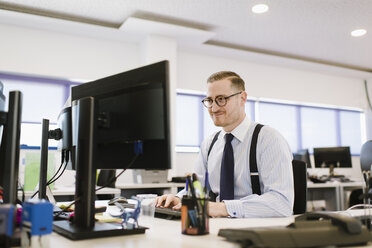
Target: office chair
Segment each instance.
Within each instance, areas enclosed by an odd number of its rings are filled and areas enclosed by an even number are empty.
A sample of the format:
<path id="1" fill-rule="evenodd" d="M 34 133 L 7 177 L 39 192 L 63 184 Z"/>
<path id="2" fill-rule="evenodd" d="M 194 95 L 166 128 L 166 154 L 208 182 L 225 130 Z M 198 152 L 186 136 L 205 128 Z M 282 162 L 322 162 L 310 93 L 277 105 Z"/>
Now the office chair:
<path id="1" fill-rule="evenodd" d="M 360 155 L 360 162 L 362 171 L 370 171 L 372 163 L 372 140 L 370 140 L 366 142 L 362 147 Z"/>
<path id="2" fill-rule="evenodd" d="M 115 188 L 115 184 L 116 180 L 112 180 L 114 177 L 115 179 L 116 171 L 115 169 L 103 169 L 99 171 L 97 182 L 97 186 L 104 186 L 112 188 Z M 100 200 L 104 200 L 111 199 L 115 196 L 112 194 L 106 194 L 102 195 L 96 195 L 97 199 Z M 109 181 L 113 181 L 110 184 L 106 185 Z"/>
<path id="3" fill-rule="evenodd" d="M 306 212 L 307 202 L 307 166 L 305 162 L 298 160 L 293 160 L 292 163 L 294 182 L 294 199 L 293 214 L 302 214 Z"/>
<path id="4" fill-rule="evenodd" d="M 372 140 L 369 140 L 362 146 L 360 156 L 360 163 L 363 176 L 368 175 L 368 171 L 369 173 L 371 168 L 372 162 Z M 363 200 L 361 196 L 363 195 L 363 191 L 362 189 L 358 189 L 352 191 L 349 198 L 349 207 L 359 204 L 363 204 Z M 366 183 L 370 183 L 368 181 L 368 176 L 366 179 L 366 177 L 363 179 L 367 180 Z"/>

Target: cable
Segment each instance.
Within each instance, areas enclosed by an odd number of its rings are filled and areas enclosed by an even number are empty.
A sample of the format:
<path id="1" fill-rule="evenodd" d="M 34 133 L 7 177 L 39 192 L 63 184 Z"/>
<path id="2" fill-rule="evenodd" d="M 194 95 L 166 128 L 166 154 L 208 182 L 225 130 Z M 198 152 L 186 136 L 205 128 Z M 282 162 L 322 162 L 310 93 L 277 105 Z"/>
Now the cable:
<path id="1" fill-rule="evenodd" d="M 364 80 L 364 84 L 365 88 L 366 96 L 368 103 L 370 109 L 372 110 L 372 106 L 369 95 L 368 91 L 367 80 Z"/>
<path id="2" fill-rule="evenodd" d="M 125 169 L 122 170 L 117 176 L 113 177 L 104 185 L 96 189 L 95 192 L 96 192 L 108 186 L 109 185 L 125 172 L 128 167 L 129 169 L 140 155 L 136 155 L 128 165 L 129 166 Z M 57 217 L 61 214 L 67 210 L 78 201 L 80 200 L 80 197 L 77 198 L 71 202 L 68 206 L 64 207 L 61 211 L 56 214 L 55 217 Z"/>
<path id="3" fill-rule="evenodd" d="M 140 155 L 135 155 L 129 164 L 127 168 L 122 170 L 118 175 L 113 177 L 109 180 L 108 181 L 107 183 L 100 187 L 95 190 L 96 192 L 106 187 L 112 183 L 112 182 L 116 181 L 118 177 L 122 175 L 126 170 L 128 168 L 130 168 L 139 156 Z"/>
<path id="4" fill-rule="evenodd" d="M 57 213 L 54 217 L 58 217 L 60 215 L 64 212 L 65 212 L 73 205 L 78 201 L 80 200 L 80 197 L 79 197 L 74 200 L 67 206 L 61 209 L 61 211 Z"/>
<path id="5" fill-rule="evenodd" d="M 47 186 L 54 182 L 55 181 L 51 182 L 52 179 L 56 177 L 57 173 L 59 172 L 63 165 L 65 155 L 63 151 L 62 156 L 62 157 L 61 161 L 62 159 L 59 169 L 57 171 L 47 183 L 46 186 Z M 32 196 L 29 198 L 32 198 L 36 196 L 39 192 L 39 190 L 36 190 Z M 66 164 L 64 168 L 68 167 L 67 166 L 68 160 L 68 156 L 66 156 Z M 62 175 L 59 175 L 57 179 L 54 180 L 56 180 Z M 63 174 L 64 170 L 63 170 L 61 174 Z M 68 154 L 67 152 L 66 155 Z"/>
<path id="6" fill-rule="evenodd" d="M 56 181 L 62 176 L 68 165 L 69 159 L 69 155 L 67 154 L 69 154 L 67 151 L 66 156 L 66 162 L 63 170 L 60 174 L 59 176 L 52 180 L 51 178 L 47 183 L 47 186 L 55 182 Z"/>
<path id="7" fill-rule="evenodd" d="M 56 173 L 51 177 L 47 183 L 48 186 L 49 184 L 48 185 L 49 181 L 53 180 L 59 172 L 63 166 L 65 158 L 65 153 L 69 152 L 67 151 L 62 151 L 61 158 L 61 163 L 57 171 L 58 172 L 54 172 Z"/>
<path id="8" fill-rule="evenodd" d="M 355 208 L 362 208 L 360 207 L 367 208 L 372 208 L 372 205 L 370 204 L 359 204 L 352 206 L 345 211 L 347 211 L 351 210 Z"/>

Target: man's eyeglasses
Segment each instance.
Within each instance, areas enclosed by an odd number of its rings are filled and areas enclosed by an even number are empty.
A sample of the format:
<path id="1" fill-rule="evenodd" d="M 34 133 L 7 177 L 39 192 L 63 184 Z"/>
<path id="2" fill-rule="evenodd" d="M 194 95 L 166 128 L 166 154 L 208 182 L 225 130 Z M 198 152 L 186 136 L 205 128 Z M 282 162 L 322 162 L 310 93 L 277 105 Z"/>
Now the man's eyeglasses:
<path id="1" fill-rule="evenodd" d="M 215 101 L 218 106 L 221 107 L 225 106 L 227 103 L 227 99 L 236 95 L 238 95 L 242 93 L 242 91 L 237 93 L 236 93 L 229 96 L 221 96 L 223 95 L 216 96 L 214 100 L 211 98 L 206 98 L 202 100 L 203 105 L 207 108 L 211 108 L 213 104 L 213 101 Z"/>

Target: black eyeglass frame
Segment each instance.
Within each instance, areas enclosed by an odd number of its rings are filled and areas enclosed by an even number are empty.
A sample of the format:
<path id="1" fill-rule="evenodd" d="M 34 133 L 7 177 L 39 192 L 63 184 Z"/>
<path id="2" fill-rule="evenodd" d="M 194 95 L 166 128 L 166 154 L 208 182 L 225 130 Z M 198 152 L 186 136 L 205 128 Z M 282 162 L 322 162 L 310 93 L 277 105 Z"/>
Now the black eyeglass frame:
<path id="1" fill-rule="evenodd" d="M 229 96 L 224 96 L 220 95 L 216 96 L 214 100 L 209 97 L 210 98 L 206 98 L 201 101 L 206 108 L 211 108 L 213 104 L 213 101 L 216 102 L 217 106 L 222 107 L 226 105 L 227 103 L 227 99 L 228 99 L 234 96 L 241 94 L 243 91 L 239 91 L 241 92 L 238 92 Z M 223 104 L 219 103 L 217 100 L 218 98 L 222 98 L 223 100 Z M 208 102 L 211 101 L 210 106 L 208 106 L 207 107 L 206 102 Z"/>

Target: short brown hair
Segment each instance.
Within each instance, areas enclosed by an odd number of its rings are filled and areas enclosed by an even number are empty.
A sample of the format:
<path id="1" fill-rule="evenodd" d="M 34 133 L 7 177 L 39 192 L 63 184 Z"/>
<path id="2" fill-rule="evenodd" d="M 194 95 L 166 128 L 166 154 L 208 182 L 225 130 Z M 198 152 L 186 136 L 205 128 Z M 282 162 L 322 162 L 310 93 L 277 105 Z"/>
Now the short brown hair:
<path id="1" fill-rule="evenodd" d="M 245 91 L 245 83 L 241 77 L 236 73 L 231 71 L 221 71 L 213 74 L 208 78 L 207 83 L 212 83 L 212 82 L 221 80 L 226 79 L 230 80 L 232 84 L 232 87 L 242 91 Z"/>

